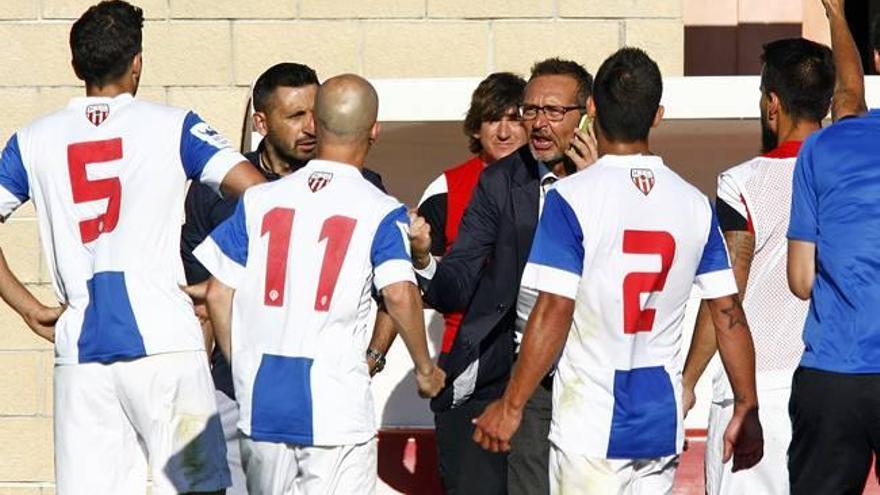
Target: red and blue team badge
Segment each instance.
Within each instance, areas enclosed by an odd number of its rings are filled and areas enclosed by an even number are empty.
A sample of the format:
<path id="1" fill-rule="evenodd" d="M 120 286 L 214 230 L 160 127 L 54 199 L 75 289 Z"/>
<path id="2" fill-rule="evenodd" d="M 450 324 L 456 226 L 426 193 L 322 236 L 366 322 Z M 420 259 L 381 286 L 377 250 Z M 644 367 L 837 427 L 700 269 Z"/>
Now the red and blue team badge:
<path id="1" fill-rule="evenodd" d="M 98 126 L 106 120 L 109 115 L 110 109 L 108 104 L 92 104 L 87 106 L 85 111 L 87 119 L 96 126 Z"/>
<path id="2" fill-rule="evenodd" d="M 316 192 L 327 186 L 332 179 L 333 175 L 334 174 L 326 172 L 315 172 L 310 175 L 308 180 L 308 184 L 312 192 Z"/>
<path id="3" fill-rule="evenodd" d="M 646 197 L 651 191 L 654 186 L 655 182 L 653 171 L 649 169 L 631 169 L 631 178 L 633 183 Z"/>

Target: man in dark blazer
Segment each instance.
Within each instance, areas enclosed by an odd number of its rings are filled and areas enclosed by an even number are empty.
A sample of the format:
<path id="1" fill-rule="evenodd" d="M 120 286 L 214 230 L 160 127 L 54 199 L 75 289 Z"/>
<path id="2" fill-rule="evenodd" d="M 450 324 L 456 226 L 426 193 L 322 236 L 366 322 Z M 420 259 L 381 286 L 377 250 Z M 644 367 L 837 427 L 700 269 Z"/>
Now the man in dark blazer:
<path id="1" fill-rule="evenodd" d="M 413 222 L 413 256 L 426 303 L 441 312 L 464 311 L 463 321 L 450 351 L 440 356 L 440 364 L 447 374 L 447 387 L 430 403 L 435 415 L 440 475 L 447 494 L 549 494 L 548 462 L 551 409 L 550 383 L 535 393 L 526 408 L 522 427 L 513 441 L 510 456 L 484 451 L 471 439 L 474 430 L 471 420 L 479 415 L 487 404 L 501 395 L 507 383 L 518 346 L 517 328 L 523 328 L 536 296 L 520 290 L 520 279 L 529 253 L 545 190 L 559 178 L 591 164 L 596 158 L 595 139 L 576 129 L 585 112 L 593 77 L 578 63 L 553 58 L 534 64 L 519 113 L 530 139 L 527 145 L 483 171 L 450 252 L 438 262 L 429 255 L 430 238 L 422 218 Z"/>

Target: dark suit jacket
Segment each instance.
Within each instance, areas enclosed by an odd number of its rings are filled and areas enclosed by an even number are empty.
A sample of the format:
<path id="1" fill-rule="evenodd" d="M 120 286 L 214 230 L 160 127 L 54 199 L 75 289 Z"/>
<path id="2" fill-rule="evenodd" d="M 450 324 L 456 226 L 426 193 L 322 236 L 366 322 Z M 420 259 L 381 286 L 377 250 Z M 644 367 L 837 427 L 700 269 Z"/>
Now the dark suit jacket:
<path id="1" fill-rule="evenodd" d="M 475 388 L 471 399 L 492 399 L 501 395 L 508 380 L 514 358 L 514 329 L 516 304 L 522 273 L 528 258 L 538 218 L 540 177 L 537 163 L 527 145 L 483 171 L 476 189 L 461 222 L 458 236 L 450 252 L 440 261 L 432 281 L 420 280 L 425 291 L 425 301 L 440 312 L 465 311 L 462 323 L 450 353 L 441 356 L 440 364 L 447 373 L 447 387 L 432 402 L 433 411 L 442 411 L 451 407 L 453 394 L 451 384 L 476 358 L 480 360 Z"/>

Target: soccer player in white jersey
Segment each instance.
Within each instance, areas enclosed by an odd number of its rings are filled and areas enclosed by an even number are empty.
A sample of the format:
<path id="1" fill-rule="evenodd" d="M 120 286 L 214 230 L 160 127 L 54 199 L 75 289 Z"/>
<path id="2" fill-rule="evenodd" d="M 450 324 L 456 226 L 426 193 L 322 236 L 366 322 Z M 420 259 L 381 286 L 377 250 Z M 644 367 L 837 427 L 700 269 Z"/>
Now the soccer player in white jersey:
<path id="1" fill-rule="evenodd" d="M 369 339 L 371 285 L 381 292 L 389 315 L 393 318 L 414 360 L 419 391 L 426 396 L 436 396 L 445 381 L 445 374 L 433 364 L 428 353 L 420 299 L 408 251 L 409 220 L 405 206 L 364 180 L 361 171 L 367 153 L 378 134 L 378 98 L 371 84 L 356 75 L 344 75 L 329 79 L 318 90 L 315 105 L 317 156 L 303 168 L 278 181 L 253 188 L 244 195 L 232 217 L 223 223 L 194 252 L 212 275 L 206 300 L 219 345 L 231 360 L 236 396 L 240 409 L 241 450 L 249 494 L 366 494 L 375 492 L 377 476 L 376 427 L 368 367 L 364 355 Z"/>
<path id="2" fill-rule="evenodd" d="M 75 73 L 85 82 L 86 97 L 74 98 L 66 107 L 21 129 L 8 141 L 0 160 L 0 214 L 5 219 L 26 200 L 32 200 L 37 211 L 40 236 L 58 300 L 65 310 L 44 307 L 20 284 L 0 256 L 0 294 L 39 335 L 55 342 L 54 398 L 56 491 L 60 494 L 115 494 L 145 492 L 147 459 L 152 467 L 153 494 L 220 492 L 230 483 L 224 447 L 201 330 L 190 300 L 178 286 L 185 281 L 179 254 L 180 222 L 187 179 L 199 180 L 234 194 L 263 179 L 227 142 L 193 112 L 134 99 L 142 67 L 141 47 L 143 11 L 119 0 L 90 7 L 71 28 L 70 42 Z"/>
<path id="3" fill-rule="evenodd" d="M 591 167 L 557 183 L 547 197 L 522 283 L 540 290 L 538 300 L 528 321 L 521 352 L 505 394 L 478 418 L 475 440 L 490 450 L 505 450 L 520 421 L 524 403 L 562 350 L 555 376 L 550 461 L 551 493 L 605 494 L 610 493 L 670 494 L 683 440 L 679 354 L 685 306 L 694 283 L 700 288 L 719 327 L 718 342 L 737 396 L 736 410 L 725 435 L 725 456 L 733 455 L 736 468 L 746 468 L 760 461 L 762 444 L 754 386 L 754 358 L 752 343 L 715 215 L 706 197 L 649 152 L 648 133 L 661 119 L 662 79 L 657 65 L 641 49 L 623 48 L 606 60 L 597 72 L 589 108 L 595 115 L 600 159 Z"/>
<path id="4" fill-rule="evenodd" d="M 809 304 L 790 293 L 786 276 L 787 238 L 795 163 L 802 141 L 819 128 L 834 100 L 834 119 L 861 112 L 852 106 L 864 101 L 857 51 L 840 9 L 828 11 L 832 24 L 834 54 L 825 46 L 800 38 L 775 41 L 764 46 L 760 101 L 763 155 L 727 170 L 719 176 L 716 205 L 720 226 L 730 253 L 734 274 L 753 335 L 756 355 L 756 383 L 765 442 L 764 459 L 755 469 L 733 473 L 731 464 L 722 462 L 724 427 L 733 414 L 734 396 L 720 362 L 714 360 L 711 368 L 713 386 L 705 458 L 706 488 L 708 494 L 790 493 L 787 450 L 793 434 L 788 412 L 793 375 L 803 352 L 802 334 Z M 705 307 L 699 313 L 694 336 L 683 373 L 685 413 L 695 402 L 694 387 L 716 350 L 715 327 Z"/>

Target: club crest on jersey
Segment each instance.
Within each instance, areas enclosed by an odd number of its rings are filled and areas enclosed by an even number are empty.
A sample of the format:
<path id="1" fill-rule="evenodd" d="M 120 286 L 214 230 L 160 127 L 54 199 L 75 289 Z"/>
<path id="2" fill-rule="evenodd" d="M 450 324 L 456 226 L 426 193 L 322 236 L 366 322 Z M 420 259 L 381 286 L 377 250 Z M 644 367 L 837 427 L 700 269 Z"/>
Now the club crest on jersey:
<path id="1" fill-rule="evenodd" d="M 92 104 L 87 106 L 85 111 L 86 117 L 93 125 L 98 126 L 106 120 L 109 115 L 110 109 L 108 104 Z"/>
<path id="2" fill-rule="evenodd" d="M 631 169 L 631 178 L 633 183 L 646 197 L 651 191 L 654 186 L 655 182 L 653 171 L 649 169 Z"/>
<path id="3" fill-rule="evenodd" d="M 315 172 L 311 174 L 308 180 L 308 184 L 312 192 L 316 192 L 325 187 L 332 180 L 333 174 L 325 172 Z"/>

